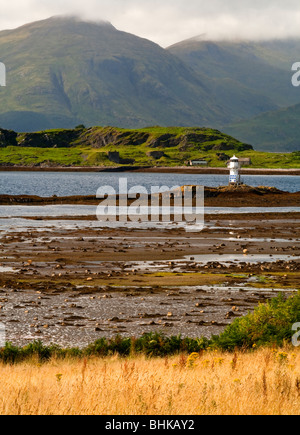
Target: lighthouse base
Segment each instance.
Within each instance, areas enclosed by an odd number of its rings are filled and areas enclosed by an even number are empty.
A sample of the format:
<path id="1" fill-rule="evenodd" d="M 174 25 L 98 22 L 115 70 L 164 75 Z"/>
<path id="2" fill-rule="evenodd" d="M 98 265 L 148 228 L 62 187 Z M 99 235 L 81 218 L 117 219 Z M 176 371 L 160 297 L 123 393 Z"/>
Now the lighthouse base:
<path id="1" fill-rule="evenodd" d="M 235 175 L 231 175 L 229 180 L 229 184 L 232 185 L 232 184 L 235 185 L 239 185 L 241 184 L 241 180 L 240 176 Z"/>

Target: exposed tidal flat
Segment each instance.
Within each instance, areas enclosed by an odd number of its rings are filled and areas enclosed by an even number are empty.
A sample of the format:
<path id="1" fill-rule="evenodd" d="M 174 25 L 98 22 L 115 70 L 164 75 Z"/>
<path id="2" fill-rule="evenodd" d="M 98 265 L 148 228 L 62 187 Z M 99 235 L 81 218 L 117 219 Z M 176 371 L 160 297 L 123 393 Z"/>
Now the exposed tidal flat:
<path id="1" fill-rule="evenodd" d="M 51 198 L 56 206 L 47 204 L 44 198 L 17 196 L 1 196 L 0 271 L 0 320 L 6 327 L 7 340 L 17 345 L 24 345 L 38 339 L 46 344 L 55 343 L 64 347 L 73 346 L 83 347 L 102 337 L 111 338 L 119 335 L 127 337 L 138 336 L 148 332 L 162 332 L 168 336 L 207 337 L 220 333 L 237 318 L 244 316 L 261 302 L 265 302 L 281 293 L 288 296 L 299 290 L 300 256 L 299 195 L 265 188 L 261 191 L 230 192 L 226 189 L 205 197 L 205 225 L 203 229 L 188 228 L 189 223 L 127 223 L 123 225 L 105 223 L 98 220 L 89 207 L 95 207 L 95 200 L 77 197 L 75 202 L 67 198 L 59 205 L 61 198 Z M 70 207 L 59 213 L 59 207 Z M 81 207 L 88 208 L 83 214 Z"/>

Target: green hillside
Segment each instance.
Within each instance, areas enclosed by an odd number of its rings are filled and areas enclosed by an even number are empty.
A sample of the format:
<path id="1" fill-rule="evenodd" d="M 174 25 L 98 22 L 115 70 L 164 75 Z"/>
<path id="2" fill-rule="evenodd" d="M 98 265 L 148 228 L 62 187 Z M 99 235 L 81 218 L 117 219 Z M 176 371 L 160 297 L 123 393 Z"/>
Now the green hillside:
<path id="1" fill-rule="evenodd" d="M 29 24 L 16 29 L 0 32 L 0 61 L 5 63 L 7 71 L 7 87 L 0 87 L 0 128 L 22 132 L 30 132 L 53 129 L 71 129 L 80 123 L 87 126 L 102 125 L 114 125 L 120 128 L 142 128 L 149 125 L 203 126 L 221 130 L 255 146 L 258 150 L 298 151 L 298 106 L 300 99 L 299 89 L 291 85 L 291 66 L 298 58 L 300 41 L 292 39 L 257 42 L 228 41 L 214 42 L 195 38 L 176 44 L 168 49 L 164 49 L 150 41 L 118 30 L 109 23 L 84 22 L 76 18 L 55 17 Z"/>
<path id="2" fill-rule="evenodd" d="M 243 89 L 252 95 L 258 94 L 277 107 L 266 111 L 265 106 L 261 106 L 261 113 L 247 119 L 241 115 L 240 121 L 222 126 L 222 130 L 252 145 L 258 150 L 267 151 L 290 152 L 300 150 L 299 132 L 300 98 L 299 89 L 292 86 L 291 81 L 292 76 L 291 67 L 294 62 L 299 59 L 300 39 L 277 40 L 256 42 L 250 41 L 221 41 L 217 42 L 209 41 L 199 38 L 193 38 L 170 47 L 168 51 L 177 56 L 197 71 L 201 71 L 204 75 L 210 73 L 216 84 L 216 90 L 224 99 L 230 101 L 233 97 L 232 89 Z M 244 104 L 252 104 L 248 97 L 243 98 L 242 93 L 238 101 L 242 108 Z"/>
<path id="3" fill-rule="evenodd" d="M 163 166 L 167 167 L 186 166 L 190 160 L 201 159 L 206 160 L 209 167 L 226 167 L 226 161 L 235 154 L 241 157 L 250 157 L 252 162 L 251 167 L 268 168 L 300 168 L 300 157 L 296 154 L 281 154 L 265 153 L 254 151 L 252 146 L 239 141 L 217 130 L 206 128 L 169 127 L 152 127 L 141 129 L 125 129 L 110 127 L 99 127 L 85 128 L 79 125 L 77 129 L 69 130 L 51 130 L 32 133 L 18 133 L 0 129 L 0 166 L 17 166 L 40 167 L 48 168 L 57 166 L 70 167 L 74 166 L 91 167 L 148 166 Z"/>
<path id="4" fill-rule="evenodd" d="M 164 125 L 209 125 L 215 122 L 222 123 L 235 119 L 230 114 L 214 103 L 211 91 L 201 76 L 197 74 L 176 57 L 152 42 L 118 30 L 108 23 L 94 23 L 81 21 L 75 18 L 54 17 L 50 19 L 29 24 L 14 30 L 0 32 L 0 47 L 1 61 L 5 63 L 7 68 L 7 87 L 0 89 L 1 102 L 0 109 L 0 126 L 19 131 L 33 131 L 52 128 L 71 128 L 81 123 L 88 125 L 117 125 L 121 127 L 134 128 L 158 123 Z"/>
<path id="5" fill-rule="evenodd" d="M 276 111 L 263 114 L 252 119 L 224 127 L 224 130 L 229 134 L 233 135 L 241 140 L 246 140 L 253 144 L 256 149 L 262 149 L 268 151 L 277 151 L 284 150 L 287 152 L 300 151 L 300 104 Z"/>
<path id="6" fill-rule="evenodd" d="M 0 55 L 7 68 L 7 88 L 0 88 L 0 127 L 20 131 L 32 131 L 54 128 L 71 128 L 82 123 L 89 126 L 96 125 L 115 125 L 126 128 L 137 128 L 149 125 L 161 125 L 204 126 L 219 128 L 223 125 L 252 117 L 263 112 L 278 108 L 278 102 L 232 78 L 216 79 L 212 63 L 207 60 L 196 70 L 171 51 L 162 48 L 152 42 L 118 30 L 108 23 L 94 23 L 81 21 L 75 18 L 54 17 L 49 19 L 29 24 L 16 29 L 0 32 Z M 223 69 L 223 61 L 215 57 L 220 76 Z"/>
<path id="7" fill-rule="evenodd" d="M 241 90 L 247 90 L 249 94 L 262 96 L 274 106 L 284 107 L 300 103 L 300 94 L 291 84 L 292 73 L 291 69 L 292 65 L 299 57 L 300 39 L 294 39 L 263 41 L 210 41 L 199 37 L 183 41 L 168 48 L 168 51 L 178 57 L 194 69 L 215 79 L 218 91 L 222 93 L 230 93 L 236 87 Z M 245 102 L 241 96 L 240 103 L 242 107 Z M 263 104 L 260 111 L 265 111 Z M 250 99 L 247 104 L 252 104 Z"/>

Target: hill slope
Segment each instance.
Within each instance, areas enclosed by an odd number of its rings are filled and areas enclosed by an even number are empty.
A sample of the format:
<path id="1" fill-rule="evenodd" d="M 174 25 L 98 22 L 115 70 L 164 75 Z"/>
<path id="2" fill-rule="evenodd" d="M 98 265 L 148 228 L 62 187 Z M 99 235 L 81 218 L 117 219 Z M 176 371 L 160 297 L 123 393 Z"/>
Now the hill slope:
<path id="1" fill-rule="evenodd" d="M 7 87 L 1 89 L 0 123 L 1 127 L 24 131 L 31 131 L 49 128 L 69 128 L 81 123 L 89 125 L 117 125 L 121 127 L 136 127 L 155 124 L 204 125 L 223 122 L 233 117 L 212 102 L 211 91 L 203 79 L 176 57 L 152 42 L 118 30 L 108 23 L 97 23 L 84 22 L 74 18 L 54 17 L 50 19 L 33 23 L 14 30 L 0 32 L 0 45 L 1 61 L 7 65 Z"/>
<path id="2" fill-rule="evenodd" d="M 276 106 L 284 107 L 300 103 L 300 94 L 291 85 L 291 66 L 299 58 L 300 40 L 294 39 L 263 41 L 258 42 L 250 41 L 208 41 L 204 36 L 183 41 L 168 48 L 169 52 L 175 55 L 199 72 L 209 75 L 217 81 L 219 92 L 228 91 L 232 87 L 242 87 L 252 93 L 264 96 Z M 242 98 L 239 104 L 243 104 Z"/>
<path id="3" fill-rule="evenodd" d="M 195 38 L 176 44 L 168 49 L 171 53 L 176 55 L 197 71 L 211 75 L 218 83 L 216 88 L 219 94 L 232 98 L 231 88 L 243 86 L 250 92 L 257 93 L 278 106 L 277 110 L 267 110 L 262 106 L 261 114 L 227 125 L 222 126 L 223 131 L 253 145 L 256 149 L 264 151 L 290 152 L 300 150 L 300 130 L 299 126 L 300 104 L 300 96 L 299 89 L 292 86 L 291 81 L 292 74 L 291 69 L 292 64 L 298 59 L 300 46 L 300 39 L 277 40 L 256 42 L 246 41 L 226 41 L 214 42 L 205 40 L 201 38 Z M 238 101 L 243 108 L 243 97 Z"/>
<path id="4" fill-rule="evenodd" d="M 268 112 L 249 120 L 244 121 L 224 127 L 224 130 L 229 134 L 233 135 L 241 140 L 246 140 L 251 142 L 257 150 L 276 151 L 283 151 L 287 152 L 300 151 L 300 126 L 299 122 L 300 116 L 300 104 L 272 112 Z"/>
<path id="5" fill-rule="evenodd" d="M 274 145 L 281 151 L 299 150 L 297 139 L 297 106 L 286 111 L 284 119 L 288 128 L 276 120 L 269 130 L 265 123 L 278 109 L 300 103 L 300 92 L 291 86 L 291 65 L 297 58 L 300 45 L 299 40 L 274 41 L 256 43 L 252 42 L 214 42 L 195 39 L 184 41 L 165 50 L 152 42 L 118 30 L 107 22 L 97 23 L 85 22 L 76 18 L 55 17 L 29 24 L 16 29 L 0 32 L 0 45 L 1 61 L 7 66 L 7 87 L 0 89 L 0 126 L 7 129 L 30 132 L 55 128 L 74 128 L 77 124 L 94 125 L 113 125 L 126 128 L 137 128 L 152 125 L 204 126 L 221 129 L 263 150 L 272 149 Z M 267 112 L 267 118 L 256 118 L 255 123 L 253 117 Z M 251 131 L 258 125 L 257 132 Z"/>
<path id="6" fill-rule="evenodd" d="M 188 65 L 170 52 L 149 41 L 118 30 L 108 23 L 94 23 L 81 21 L 75 18 L 54 17 L 49 19 L 29 24 L 14 30 L 0 32 L 0 45 L 1 61 L 7 65 L 7 88 L 1 88 L 0 126 L 19 131 L 33 131 L 52 128 L 70 128 L 82 123 L 89 125 L 114 125 L 127 128 L 135 128 L 150 125 L 180 125 L 185 126 L 204 125 L 218 128 L 222 125 L 251 117 L 264 111 L 276 109 L 277 104 L 257 92 L 250 90 L 242 84 L 228 80 L 221 89 L 218 81 L 211 77 L 211 71 L 203 69 L 196 72 Z"/>
<path id="7" fill-rule="evenodd" d="M 69 167 L 80 166 L 85 168 L 90 167 L 116 167 L 123 166 L 170 167 L 186 166 L 189 160 L 197 160 L 201 159 L 207 161 L 208 167 L 219 167 L 225 170 L 227 160 L 235 154 L 241 157 L 251 158 L 251 168 L 300 168 L 299 154 L 284 154 L 262 153 L 253 150 L 252 146 L 241 142 L 232 137 L 214 129 L 204 128 L 170 127 L 152 127 L 141 129 L 122 129 L 114 127 L 93 127 L 66 130 L 50 130 L 32 133 L 17 133 L 0 129 L 0 167 L 25 167 L 36 168 Z"/>

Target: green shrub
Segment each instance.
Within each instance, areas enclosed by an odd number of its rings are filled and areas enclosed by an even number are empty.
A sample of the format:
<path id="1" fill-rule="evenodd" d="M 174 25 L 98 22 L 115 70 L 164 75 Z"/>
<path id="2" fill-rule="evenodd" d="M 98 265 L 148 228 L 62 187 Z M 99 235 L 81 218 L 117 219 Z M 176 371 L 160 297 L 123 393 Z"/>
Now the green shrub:
<path id="1" fill-rule="evenodd" d="M 293 334 L 292 329 L 292 325 L 300 321 L 300 292 L 295 295 L 286 299 L 281 293 L 278 297 L 270 300 L 265 304 L 261 304 L 251 313 L 244 317 L 237 319 L 230 325 L 226 329 L 222 334 L 213 337 L 212 342 L 214 347 L 224 350 L 233 350 L 236 348 L 246 348 L 246 349 L 268 345 L 274 345 L 281 346 L 287 340 L 291 340 Z"/>

